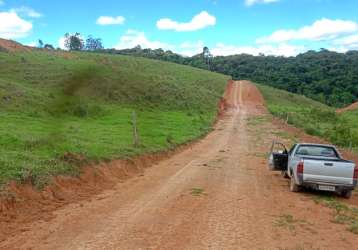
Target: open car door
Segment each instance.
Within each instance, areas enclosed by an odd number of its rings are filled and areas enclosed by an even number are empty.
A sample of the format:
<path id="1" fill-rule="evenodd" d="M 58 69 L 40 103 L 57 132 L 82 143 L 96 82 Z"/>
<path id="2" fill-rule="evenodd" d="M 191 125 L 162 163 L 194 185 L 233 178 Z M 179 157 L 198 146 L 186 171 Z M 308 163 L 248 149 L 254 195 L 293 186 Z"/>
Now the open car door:
<path id="1" fill-rule="evenodd" d="M 269 169 L 272 171 L 286 171 L 288 167 L 288 152 L 284 144 L 277 142 L 274 141 L 272 144 L 269 157 Z"/>

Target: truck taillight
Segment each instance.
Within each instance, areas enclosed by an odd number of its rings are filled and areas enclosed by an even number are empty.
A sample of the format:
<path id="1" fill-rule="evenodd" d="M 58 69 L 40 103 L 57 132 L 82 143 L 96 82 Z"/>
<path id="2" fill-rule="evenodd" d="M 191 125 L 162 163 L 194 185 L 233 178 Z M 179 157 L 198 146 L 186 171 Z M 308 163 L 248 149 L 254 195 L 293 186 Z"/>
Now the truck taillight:
<path id="1" fill-rule="evenodd" d="M 358 180 L 358 166 L 356 166 L 354 170 L 354 175 L 353 179 Z"/>
<path id="2" fill-rule="evenodd" d="M 297 166 L 297 174 L 303 174 L 304 170 L 304 162 L 302 161 L 300 161 Z"/>

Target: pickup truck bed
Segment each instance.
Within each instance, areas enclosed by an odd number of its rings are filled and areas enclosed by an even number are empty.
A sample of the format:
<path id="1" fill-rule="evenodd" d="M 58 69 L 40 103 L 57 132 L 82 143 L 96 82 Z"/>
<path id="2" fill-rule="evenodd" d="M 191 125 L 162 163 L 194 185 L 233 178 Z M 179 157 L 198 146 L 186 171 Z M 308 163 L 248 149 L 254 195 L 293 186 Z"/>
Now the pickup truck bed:
<path id="1" fill-rule="evenodd" d="M 318 183 L 316 182 L 331 183 L 337 185 L 353 185 L 353 177 L 355 164 L 353 162 L 341 159 L 330 159 L 306 157 L 301 157 L 304 164 L 303 182 L 309 182 Z"/>

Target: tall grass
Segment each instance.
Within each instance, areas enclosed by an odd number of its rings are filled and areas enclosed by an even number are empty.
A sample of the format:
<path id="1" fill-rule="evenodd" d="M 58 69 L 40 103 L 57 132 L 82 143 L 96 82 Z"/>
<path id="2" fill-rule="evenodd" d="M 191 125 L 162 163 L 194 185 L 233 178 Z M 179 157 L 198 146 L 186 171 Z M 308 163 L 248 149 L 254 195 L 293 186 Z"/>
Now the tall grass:
<path id="1" fill-rule="evenodd" d="M 300 95 L 295 94 L 263 85 L 257 85 L 261 91 L 266 101 L 269 111 L 274 115 L 285 120 L 290 124 L 303 129 L 310 135 L 319 136 L 328 140 L 337 145 L 347 147 L 358 147 L 358 112 L 349 112 L 342 114 L 337 114 L 333 108 Z"/>

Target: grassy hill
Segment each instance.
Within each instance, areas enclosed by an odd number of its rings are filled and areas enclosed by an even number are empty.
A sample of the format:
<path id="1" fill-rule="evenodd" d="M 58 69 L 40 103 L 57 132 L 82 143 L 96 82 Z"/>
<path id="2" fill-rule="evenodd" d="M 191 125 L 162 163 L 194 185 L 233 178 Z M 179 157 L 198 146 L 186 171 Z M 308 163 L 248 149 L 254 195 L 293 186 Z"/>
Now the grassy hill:
<path id="1" fill-rule="evenodd" d="M 30 176 L 36 184 L 42 184 L 47 181 L 49 176 L 56 174 L 75 174 L 79 172 L 78 164 L 72 159 L 68 159 L 68 155 L 76 155 L 75 159 L 100 160 L 129 157 L 139 154 L 164 150 L 199 137 L 209 131 L 216 115 L 218 101 L 222 94 L 229 77 L 222 75 L 175 64 L 134 57 L 88 53 L 51 52 L 37 50 L 29 52 L 0 52 L 0 184 L 12 179 L 20 181 Z M 133 147 L 132 126 L 132 113 L 136 111 L 140 143 L 139 147 Z"/>
<path id="2" fill-rule="evenodd" d="M 319 51 L 308 51 L 293 57 L 271 56 L 260 55 L 256 56 L 245 54 L 213 57 L 210 64 L 211 70 L 220 73 L 230 75 L 235 79 L 244 79 L 281 89 L 291 92 L 304 95 L 310 98 L 329 105 L 337 107 L 344 107 L 358 100 L 358 51 L 350 51 L 346 53 L 339 53 L 322 49 Z M 174 62 L 200 68 L 207 69 L 208 66 L 203 59 L 203 53 L 189 57 L 184 57 L 178 54 L 160 49 L 142 49 L 137 47 L 132 49 L 117 50 L 113 49 L 105 50 L 101 52 L 138 56 Z"/>
<path id="3" fill-rule="evenodd" d="M 313 135 L 322 137 L 332 142 L 341 146 L 351 147 L 358 147 L 358 111 L 351 111 L 338 114 L 335 109 L 326 105 L 308 98 L 304 96 L 295 94 L 267 86 L 258 84 L 258 86 L 262 93 L 266 101 L 267 107 L 272 114 L 282 119 L 287 120 L 288 123 L 300 128 L 304 129 L 306 133 Z"/>

